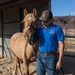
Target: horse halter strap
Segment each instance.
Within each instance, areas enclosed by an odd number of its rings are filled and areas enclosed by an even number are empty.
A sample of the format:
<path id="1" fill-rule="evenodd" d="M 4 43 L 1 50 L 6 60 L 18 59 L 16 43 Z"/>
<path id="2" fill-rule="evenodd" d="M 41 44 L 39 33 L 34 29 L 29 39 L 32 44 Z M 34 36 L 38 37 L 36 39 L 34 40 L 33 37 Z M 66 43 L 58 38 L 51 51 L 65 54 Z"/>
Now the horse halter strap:
<path id="1" fill-rule="evenodd" d="M 27 26 L 31 26 L 29 27 L 33 29 L 33 30 L 37 30 L 31 25 L 33 24 Z M 34 22 L 37 23 L 37 21 Z"/>
<path id="2" fill-rule="evenodd" d="M 33 28 L 31 29 L 36 30 L 31 24 L 30 28 Z"/>

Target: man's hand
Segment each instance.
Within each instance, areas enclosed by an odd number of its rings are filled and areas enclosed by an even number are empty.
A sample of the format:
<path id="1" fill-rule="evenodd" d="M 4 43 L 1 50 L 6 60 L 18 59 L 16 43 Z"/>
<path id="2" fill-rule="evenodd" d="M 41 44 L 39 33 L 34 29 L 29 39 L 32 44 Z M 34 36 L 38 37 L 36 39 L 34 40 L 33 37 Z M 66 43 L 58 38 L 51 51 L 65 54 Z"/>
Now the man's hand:
<path id="1" fill-rule="evenodd" d="M 28 26 L 24 28 L 23 31 L 24 35 L 25 35 L 30 27 L 31 26 Z"/>
<path id="2" fill-rule="evenodd" d="M 56 69 L 59 70 L 60 70 L 62 66 L 62 62 L 60 61 L 58 61 L 56 65 Z"/>

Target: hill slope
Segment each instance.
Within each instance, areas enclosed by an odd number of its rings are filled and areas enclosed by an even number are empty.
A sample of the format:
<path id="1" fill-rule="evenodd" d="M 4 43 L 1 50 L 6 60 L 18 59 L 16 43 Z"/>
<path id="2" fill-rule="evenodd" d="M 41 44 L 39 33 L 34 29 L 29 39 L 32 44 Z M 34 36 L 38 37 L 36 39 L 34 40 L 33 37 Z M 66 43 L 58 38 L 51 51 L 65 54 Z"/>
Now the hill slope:
<path id="1" fill-rule="evenodd" d="M 59 25 L 63 28 L 66 29 L 64 28 L 71 29 L 75 29 L 75 16 L 57 16 L 55 17 L 54 18 L 54 23 L 55 23 Z"/>

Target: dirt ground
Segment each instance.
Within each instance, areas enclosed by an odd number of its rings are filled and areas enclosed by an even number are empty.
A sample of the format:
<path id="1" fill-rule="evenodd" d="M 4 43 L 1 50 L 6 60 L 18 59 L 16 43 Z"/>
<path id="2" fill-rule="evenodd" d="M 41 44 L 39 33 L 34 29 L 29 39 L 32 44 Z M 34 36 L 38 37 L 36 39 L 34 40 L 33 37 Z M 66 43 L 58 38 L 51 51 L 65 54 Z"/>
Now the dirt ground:
<path id="1" fill-rule="evenodd" d="M 0 58 L 0 75 L 13 75 L 12 73 L 13 71 L 12 70 L 13 64 L 13 60 L 11 63 L 11 59 L 6 57 L 4 58 Z M 36 75 L 36 69 L 35 62 L 34 62 L 29 65 L 29 69 L 30 75 Z M 21 65 L 22 67 L 22 64 Z M 19 74 L 18 73 L 18 75 L 19 75 Z"/>
<path id="2" fill-rule="evenodd" d="M 63 67 L 63 68 L 65 75 L 75 75 L 75 58 L 69 57 L 64 56 Z M 0 75 L 12 75 L 12 71 L 13 63 L 14 62 L 10 63 L 10 58 L 8 58 L 4 57 L 6 58 L 1 59 L 3 58 L 0 58 Z M 30 75 L 36 75 L 36 69 L 35 62 L 34 62 L 32 63 L 31 63 L 29 67 Z M 63 74 L 58 74 L 61 75 Z"/>

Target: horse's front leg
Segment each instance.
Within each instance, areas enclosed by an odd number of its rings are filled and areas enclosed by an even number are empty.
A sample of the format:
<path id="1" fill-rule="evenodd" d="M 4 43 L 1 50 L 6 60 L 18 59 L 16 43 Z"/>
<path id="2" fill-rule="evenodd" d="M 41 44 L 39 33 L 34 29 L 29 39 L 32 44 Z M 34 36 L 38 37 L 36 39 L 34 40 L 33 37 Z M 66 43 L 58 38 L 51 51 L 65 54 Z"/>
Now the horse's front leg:
<path id="1" fill-rule="evenodd" d="M 18 63 L 17 58 L 15 55 L 14 58 L 13 69 L 12 75 L 16 75 L 15 74 L 17 75 L 17 61 Z"/>
<path id="2" fill-rule="evenodd" d="M 17 73 L 19 70 L 19 75 L 22 75 L 20 64 L 19 58 L 13 53 L 13 59 L 14 61 L 13 66 L 13 70 L 12 75 L 18 75 L 18 73 Z"/>
<path id="3" fill-rule="evenodd" d="M 23 65 L 24 71 L 24 75 L 29 75 L 29 66 L 28 59 L 27 61 L 25 57 L 23 60 Z"/>
<path id="4" fill-rule="evenodd" d="M 19 73 L 19 75 L 22 75 L 21 67 L 19 58 L 18 60 L 17 66 Z"/>

